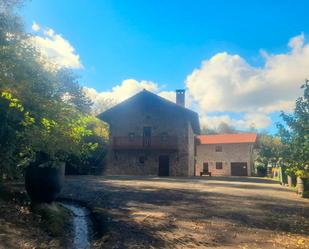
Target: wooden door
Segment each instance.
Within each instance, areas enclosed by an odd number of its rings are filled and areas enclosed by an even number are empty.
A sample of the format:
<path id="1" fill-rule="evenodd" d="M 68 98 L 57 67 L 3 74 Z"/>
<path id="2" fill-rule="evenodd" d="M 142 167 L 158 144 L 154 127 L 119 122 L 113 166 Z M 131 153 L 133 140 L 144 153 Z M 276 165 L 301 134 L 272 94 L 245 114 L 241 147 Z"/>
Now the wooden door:
<path id="1" fill-rule="evenodd" d="M 161 176 L 169 176 L 169 156 L 167 155 L 160 155 L 159 158 L 159 170 L 158 175 Z"/>
<path id="2" fill-rule="evenodd" d="M 247 163 L 245 162 L 233 162 L 235 163 L 231 163 L 231 175 L 234 176 L 246 176 L 248 175 L 247 168 Z"/>
<path id="3" fill-rule="evenodd" d="M 209 173 L 209 171 L 208 162 L 204 162 L 203 165 L 203 173 Z"/>

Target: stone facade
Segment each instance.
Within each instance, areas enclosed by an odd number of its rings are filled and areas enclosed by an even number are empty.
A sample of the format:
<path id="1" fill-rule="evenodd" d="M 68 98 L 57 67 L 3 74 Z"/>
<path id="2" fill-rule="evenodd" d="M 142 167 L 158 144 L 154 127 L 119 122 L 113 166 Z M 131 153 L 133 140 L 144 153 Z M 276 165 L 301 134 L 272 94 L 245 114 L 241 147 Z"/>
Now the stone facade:
<path id="1" fill-rule="evenodd" d="M 194 135 L 199 132 L 199 126 L 197 114 L 183 107 L 177 105 L 145 90 L 125 101 L 98 116 L 108 123 L 110 128 L 110 145 L 105 167 L 105 174 L 110 175 L 150 175 L 157 176 L 159 171 L 159 160 L 160 156 L 168 156 L 169 162 L 168 176 L 193 176 L 195 172 L 194 157 Z M 149 146 L 144 146 L 145 127 L 150 130 Z"/>
<path id="2" fill-rule="evenodd" d="M 214 176 L 231 176 L 231 163 L 247 163 L 247 175 L 251 176 L 253 169 L 253 153 L 254 143 L 236 143 L 234 144 L 198 144 L 197 147 L 196 175 L 199 175 L 203 170 L 203 163 L 208 163 L 209 171 Z M 216 169 L 216 162 L 222 162 L 222 169 Z M 216 146 L 221 146 L 222 150 L 221 152 L 216 151 Z"/>

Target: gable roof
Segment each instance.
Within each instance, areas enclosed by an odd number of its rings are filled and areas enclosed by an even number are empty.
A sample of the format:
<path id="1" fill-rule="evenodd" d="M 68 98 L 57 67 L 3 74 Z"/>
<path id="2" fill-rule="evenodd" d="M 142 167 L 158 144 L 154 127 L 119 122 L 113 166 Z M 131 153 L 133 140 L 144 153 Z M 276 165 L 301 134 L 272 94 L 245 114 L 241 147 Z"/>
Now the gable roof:
<path id="1" fill-rule="evenodd" d="M 242 133 L 238 134 L 228 134 L 208 135 L 202 135 L 198 136 L 198 138 L 200 142 L 200 144 L 222 144 L 241 143 L 255 143 L 257 138 L 257 134 L 255 133 Z"/>
<path id="2" fill-rule="evenodd" d="M 110 117 L 114 116 L 117 111 L 117 110 L 128 107 L 129 106 L 134 103 L 139 102 L 143 105 L 153 105 L 157 102 L 159 102 L 171 108 L 175 111 L 182 113 L 186 119 L 190 121 L 192 128 L 196 135 L 200 133 L 199 118 L 197 113 L 189 109 L 179 105 L 144 89 L 145 90 L 143 90 L 124 101 L 120 103 L 105 111 L 97 116 L 100 120 L 108 121 Z"/>

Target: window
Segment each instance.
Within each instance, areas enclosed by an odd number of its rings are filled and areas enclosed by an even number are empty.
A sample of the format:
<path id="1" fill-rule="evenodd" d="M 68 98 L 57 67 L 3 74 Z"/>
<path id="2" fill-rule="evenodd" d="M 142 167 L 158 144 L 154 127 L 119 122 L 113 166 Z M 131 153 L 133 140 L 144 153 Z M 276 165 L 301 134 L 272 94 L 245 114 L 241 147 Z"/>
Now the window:
<path id="1" fill-rule="evenodd" d="M 151 127 L 144 127 L 143 130 L 143 146 L 146 147 L 150 147 L 151 145 Z"/>
<path id="2" fill-rule="evenodd" d="M 216 146 L 215 149 L 216 152 L 222 152 L 222 146 Z"/>
<path id="3" fill-rule="evenodd" d="M 223 166 L 222 162 L 216 162 L 216 169 L 222 169 L 223 167 Z"/>
<path id="4" fill-rule="evenodd" d="M 161 134 L 161 140 L 162 142 L 166 142 L 167 141 L 168 133 L 166 132 L 162 133 Z"/>
<path id="5" fill-rule="evenodd" d="M 151 127 L 143 127 L 143 137 L 148 137 L 146 138 L 151 137 Z"/>

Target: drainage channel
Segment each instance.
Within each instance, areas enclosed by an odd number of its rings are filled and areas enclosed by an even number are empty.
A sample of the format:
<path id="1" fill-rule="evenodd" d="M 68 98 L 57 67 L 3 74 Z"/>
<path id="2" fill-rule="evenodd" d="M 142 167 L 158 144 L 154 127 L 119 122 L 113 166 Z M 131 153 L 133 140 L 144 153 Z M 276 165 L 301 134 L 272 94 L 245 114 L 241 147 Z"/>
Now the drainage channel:
<path id="1" fill-rule="evenodd" d="M 89 228 L 89 210 L 77 204 L 73 203 L 61 202 L 60 204 L 67 209 L 70 210 L 73 216 L 73 233 L 74 231 L 73 237 L 74 235 L 73 242 L 73 249 L 90 249 L 90 243 L 89 239 L 90 235 Z"/>

